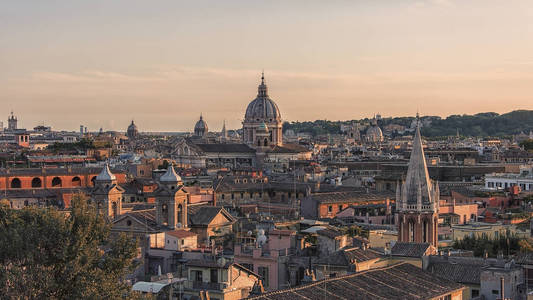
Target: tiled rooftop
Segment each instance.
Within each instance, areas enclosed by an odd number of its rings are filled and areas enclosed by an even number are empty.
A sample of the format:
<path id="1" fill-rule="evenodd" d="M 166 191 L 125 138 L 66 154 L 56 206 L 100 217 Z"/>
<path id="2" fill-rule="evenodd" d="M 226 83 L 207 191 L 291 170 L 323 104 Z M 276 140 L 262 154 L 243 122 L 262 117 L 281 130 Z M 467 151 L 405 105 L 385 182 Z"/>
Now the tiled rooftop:
<path id="1" fill-rule="evenodd" d="M 336 299 L 351 299 L 356 300 L 361 299 L 431 299 L 443 296 L 452 292 L 463 289 L 463 285 L 443 279 L 410 264 L 405 263 L 395 265 L 361 272 L 350 275 L 329 279 L 290 289 L 282 290 L 257 296 L 250 297 L 249 299 L 274 300 L 292 300 L 305 299 L 309 300 Z"/>

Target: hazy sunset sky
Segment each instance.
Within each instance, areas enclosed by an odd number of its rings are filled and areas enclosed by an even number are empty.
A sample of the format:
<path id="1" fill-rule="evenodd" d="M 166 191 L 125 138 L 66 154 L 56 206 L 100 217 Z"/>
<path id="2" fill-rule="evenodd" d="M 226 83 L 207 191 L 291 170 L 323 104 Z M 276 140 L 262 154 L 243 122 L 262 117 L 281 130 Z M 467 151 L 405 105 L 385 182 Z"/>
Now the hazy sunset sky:
<path id="1" fill-rule="evenodd" d="M 0 119 L 5 125 L 10 111 L 14 110 L 20 121 L 20 127 L 30 128 L 43 123 L 56 129 L 77 130 L 82 123 L 92 130 L 124 130 L 133 118 L 141 131 L 191 131 L 201 112 L 212 130 L 219 131 L 225 118 L 228 128 L 239 128 L 247 105 L 256 96 L 261 70 L 264 69 L 270 96 L 277 102 L 284 120 L 347 119 L 370 117 L 375 113 L 390 116 L 415 115 L 417 107 L 423 115 L 445 115 L 494 111 L 501 113 L 517 109 L 533 109 L 533 0 L 361 0 L 339 1 L 328 0 L 234 1 L 148 1 L 144 0 L 100 1 L 5 0 L 0 3 Z"/>

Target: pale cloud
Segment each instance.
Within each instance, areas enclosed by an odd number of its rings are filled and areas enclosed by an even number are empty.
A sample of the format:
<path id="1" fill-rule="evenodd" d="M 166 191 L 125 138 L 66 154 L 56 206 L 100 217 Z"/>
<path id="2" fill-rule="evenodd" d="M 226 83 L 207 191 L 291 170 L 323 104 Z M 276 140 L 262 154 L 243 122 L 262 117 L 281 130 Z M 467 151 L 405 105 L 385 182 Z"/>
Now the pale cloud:
<path id="1" fill-rule="evenodd" d="M 73 83 L 77 82 L 81 83 L 100 82 L 130 82 L 157 81 L 163 79 L 153 76 L 148 76 L 150 77 L 130 75 L 116 72 L 103 71 L 91 70 L 90 71 L 86 71 L 74 73 L 70 73 L 47 71 L 36 71 L 31 74 L 31 79 L 38 81 L 43 81 Z"/>
<path id="2" fill-rule="evenodd" d="M 416 0 L 406 7 L 408 11 L 417 12 L 424 12 L 425 10 L 439 8 L 453 8 L 457 5 L 451 0 Z"/>
<path id="3" fill-rule="evenodd" d="M 132 83 L 164 83 L 180 81 L 209 80 L 216 78 L 228 80 L 259 80 L 261 70 L 239 69 L 211 68 L 181 66 L 173 68 L 158 68 L 142 74 L 131 74 L 112 71 L 94 70 L 71 73 L 47 71 L 36 71 L 31 74 L 30 80 L 38 82 L 69 83 Z M 265 72 L 267 80 L 274 78 L 276 80 L 294 80 L 314 82 L 319 81 L 349 82 L 363 84 L 401 83 L 406 82 L 451 82 L 513 80 L 533 80 L 533 74 L 528 71 L 503 71 L 494 70 L 486 72 L 419 72 L 405 71 L 401 72 L 345 73 L 299 72 L 293 71 L 269 70 Z M 509 61 L 505 64 L 532 66 L 533 61 Z"/>

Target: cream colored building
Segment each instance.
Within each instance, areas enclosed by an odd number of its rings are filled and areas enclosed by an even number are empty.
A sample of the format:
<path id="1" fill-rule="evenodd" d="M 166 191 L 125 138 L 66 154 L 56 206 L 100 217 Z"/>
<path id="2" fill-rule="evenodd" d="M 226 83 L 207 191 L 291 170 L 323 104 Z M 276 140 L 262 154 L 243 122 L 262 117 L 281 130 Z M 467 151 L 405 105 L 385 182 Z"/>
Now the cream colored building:
<path id="1" fill-rule="evenodd" d="M 529 232 L 517 230 L 516 226 L 512 224 L 493 223 L 473 222 L 468 224 L 456 225 L 452 225 L 452 240 L 461 240 L 468 236 L 472 237 L 474 236 L 481 237 L 484 235 L 491 239 L 497 238 L 510 234 L 515 234 L 519 236 L 524 238 L 529 236 Z"/>

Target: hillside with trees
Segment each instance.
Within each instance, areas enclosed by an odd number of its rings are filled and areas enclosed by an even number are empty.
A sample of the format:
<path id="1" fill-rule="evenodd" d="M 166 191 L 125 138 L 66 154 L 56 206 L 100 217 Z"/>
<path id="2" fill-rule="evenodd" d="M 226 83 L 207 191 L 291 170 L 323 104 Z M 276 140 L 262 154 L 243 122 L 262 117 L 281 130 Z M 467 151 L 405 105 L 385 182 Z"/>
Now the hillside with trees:
<path id="1" fill-rule="evenodd" d="M 451 115 L 445 118 L 434 116 L 424 116 L 421 120 L 431 120 L 430 125 L 422 128 L 422 135 L 428 137 L 451 136 L 456 135 L 458 131 L 461 136 L 488 137 L 504 137 L 518 134 L 521 132 L 528 134 L 533 128 L 533 111 L 529 110 L 517 110 L 508 113 L 502 114 L 491 112 L 480 113 L 473 115 Z M 291 129 L 296 133 L 304 132 L 312 134 L 314 136 L 322 134 L 340 134 L 341 124 L 348 124 L 352 122 L 368 123 L 370 119 L 366 118 L 358 120 L 336 121 L 321 120 L 300 122 L 286 122 L 282 125 L 284 131 Z M 395 124 L 409 127 L 415 117 L 396 117 L 392 118 L 384 118 L 378 121 L 378 126 L 383 127 L 391 124 Z"/>

